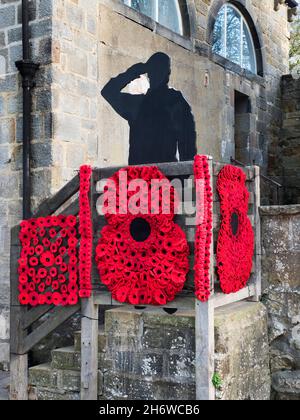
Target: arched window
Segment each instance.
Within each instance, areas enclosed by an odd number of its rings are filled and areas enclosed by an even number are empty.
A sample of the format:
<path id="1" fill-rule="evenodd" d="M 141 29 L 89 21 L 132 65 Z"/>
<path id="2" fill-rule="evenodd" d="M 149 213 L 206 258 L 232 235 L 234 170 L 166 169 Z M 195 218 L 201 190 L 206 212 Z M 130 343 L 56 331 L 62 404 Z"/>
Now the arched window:
<path id="1" fill-rule="evenodd" d="M 134 9 L 139 12 L 148 16 L 157 22 L 175 32 L 181 35 L 184 35 L 183 21 L 181 12 L 181 8 L 178 0 L 123 0 L 126 5 Z"/>
<path id="2" fill-rule="evenodd" d="M 213 52 L 237 64 L 241 67 L 257 75 L 258 71 L 257 60 L 255 46 L 250 28 L 244 16 L 238 8 L 231 4 L 225 4 L 220 10 L 216 19 L 213 34 Z"/>

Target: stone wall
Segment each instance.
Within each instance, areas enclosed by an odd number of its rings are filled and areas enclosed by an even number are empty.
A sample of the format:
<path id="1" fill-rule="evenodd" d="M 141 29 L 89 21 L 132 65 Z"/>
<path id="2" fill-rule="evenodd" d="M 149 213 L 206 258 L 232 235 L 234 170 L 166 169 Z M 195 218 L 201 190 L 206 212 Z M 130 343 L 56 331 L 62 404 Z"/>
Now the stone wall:
<path id="1" fill-rule="evenodd" d="M 275 399 L 300 399 L 300 241 L 300 205 L 296 206 L 276 207 L 265 207 L 261 208 L 262 220 L 263 254 L 263 262 L 264 300 L 269 312 L 269 329 L 271 360 L 271 369 L 273 377 L 273 391 Z"/>
<path id="2" fill-rule="evenodd" d="M 22 58 L 21 31 L 21 1 L 7 0 L 0 0 L 0 180 L 0 322 L 0 367 L 6 367 L 9 359 L 9 269 L 10 227 L 14 226 L 21 218 L 21 208 L 22 130 L 22 92 L 21 81 L 14 63 Z M 49 168 L 51 164 L 51 140 L 52 132 L 50 92 L 51 78 L 51 35 L 52 31 L 51 16 L 51 1 L 45 0 L 31 0 L 30 5 L 30 19 L 33 59 L 41 64 L 41 68 L 37 76 L 37 83 L 34 97 L 33 120 L 33 145 L 32 149 L 33 157 L 33 204 L 48 196 L 51 186 L 51 172 Z"/>
<path id="3" fill-rule="evenodd" d="M 174 315 L 169 315 L 157 308 L 148 309 L 143 311 L 128 307 L 124 307 L 106 311 L 104 331 L 99 334 L 99 399 L 120 400 L 195 400 L 195 318 L 194 311 L 179 311 Z M 267 328 L 267 316 L 265 307 L 261 304 L 243 302 L 218 310 L 215 317 L 216 353 L 216 371 L 223 384 L 217 391 L 217 400 L 270 400 L 270 379 Z M 53 350 L 51 364 L 42 365 L 30 369 L 31 398 L 44 400 L 51 399 L 79 399 L 80 383 L 80 348 L 81 338 L 79 332 L 75 337 L 75 347 Z"/>
<path id="4" fill-rule="evenodd" d="M 228 161 L 235 154 L 234 135 L 234 104 L 235 90 L 249 96 L 251 104 L 251 133 L 249 137 L 251 148 L 245 147 L 241 155 L 245 162 L 254 160 L 266 168 L 270 151 L 270 169 L 277 155 L 276 144 L 281 116 L 279 107 L 280 77 L 288 71 L 289 31 L 286 6 L 282 6 L 279 11 L 275 13 L 273 0 L 242 0 L 238 2 L 250 12 L 261 39 L 264 62 L 264 77 L 249 75 L 233 64 L 211 54 L 211 22 L 224 0 L 188 0 L 191 35 L 190 39 L 179 36 L 125 6 L 120 0 L 30 0 L 33 56 L 41 65 L 34 94 L 33 129 L 33 205 L 52 194 L 73 177 L 81 163 L 91 163 L 96 166 L 126 165 L 128 153 L 128 126 L 110 108 L 101 97 L 100 90 L 109 79 L 134 63 L 147 60 L 154 52 L 163 51 L 170 55 L 172 62 L 172 71 L 171 85 L 182 92 L 193 107 L 197 127 L 199 152 L 213 155 L 216 160 Z M 22 89 L 14 62 L 21 58 L 21 0 L 0 0 L 0 171 L 1 179 L 0 200 L 0 333 L 0 360 L 7 361 L 8 347 L 9 243 L 9 229 L 21 218 L 21 188 L 20 184 L 22 127 Z"/>
<path id="5" fill-rule="evenodd" d="M 282 109 L 284 114 L 283 117 L 283 126 L 281 134 L 280 149 L 281 164 L 280 169 L 282 173 L 284 184 L 286 188 L 285 193 L 285 202 L 288 204 L 300 204 L 300 79 L 295 80 L 290 76 L 285 76 L 282 81 Z"/>

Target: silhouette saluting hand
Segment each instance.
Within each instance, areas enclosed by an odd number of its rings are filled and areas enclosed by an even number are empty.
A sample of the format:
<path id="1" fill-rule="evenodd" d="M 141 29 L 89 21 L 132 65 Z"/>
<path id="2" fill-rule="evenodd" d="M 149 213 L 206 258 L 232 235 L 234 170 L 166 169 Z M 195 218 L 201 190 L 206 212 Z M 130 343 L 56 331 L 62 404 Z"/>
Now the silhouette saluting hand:
<path id="1" fill-rule="evenodd" d="M 168 84 L 171 72 L 171 60 L 165 53 L 157 53 L 152 56 L 146 64 L 140 63 L 134 65 L 125 72 L 109 81 L 102 91 L 102 95 L 118 114 L 129 122 L 130 130 L 130 141 L 129 164 L 134 165 L 151 163 L 172 162 L 177 161 L 177 152 L 181 160 L 192 160 L 196 154 L 196 136 L 194 119 L 189 105 L 180 92 L 169 88 Z M 143 74 L 148 74 L 150 88 L 145 95 L 133 95 L 122 92 L 125 87 Z"/>
<path id="2" fill-rule="evenodd" d="M 133 80 L 137 79 L 138 78 L 142 75 L 147 73 L 147 65 L 144 63 L 138 63 L 136 64 L 135 64 L 131 67 L 128 69 L 126 73 L 129 75 L 131 74 L 134 78 Z"/>

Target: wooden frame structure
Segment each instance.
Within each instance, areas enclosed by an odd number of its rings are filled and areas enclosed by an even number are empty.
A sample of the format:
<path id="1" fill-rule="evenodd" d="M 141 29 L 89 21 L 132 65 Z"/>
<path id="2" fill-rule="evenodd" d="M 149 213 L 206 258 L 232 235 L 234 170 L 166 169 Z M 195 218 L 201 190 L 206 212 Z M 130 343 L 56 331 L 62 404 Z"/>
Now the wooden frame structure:
<path id="1" fill-rule="evenodd" d="M 11 400 L 28 400 L 28 352 L 45 337 L 77 312 L 81 311 L 82 320 L 81 371 L 81 400 L 97 400 L 98 360 L 98 318 L 99 306 L 123 306 L 118 302 L 114 301 L 108 291 L 101 288 L 95 265 L 92 277 L 93 283 L 93 296 L 88 300 L 82 300 L 81 305 L 69 308 L 39 307 L 32 309 L 20 306 L 18 299 L 18 275 L 17 270 L 20 247 L 18 238 L 19 228 L 12 228 L 11 252 Z M 229 304 L 247 299 L 258 301 L 261 295 L 261 240 L 259 208 L 260 204 L 260 167 L 251 167 L 243 168 L 247 176 L 247 186 L 250 192 L 250 201 L 249 216 L 256 234 L 255 256 L 253 264 L 253 271 L 248 286 L 236 294 L 224 295 L 218 289 L 215 254 L 217 235 L 220 224 L 220 205 L 216 187 L 217 176 L 225 164 L 215 163 L 211 157 L 209 159 L 214 197 L 214 231 L 211 249 L 211 284 L 212 292 L 211 299 L 206 303 L 202 303 L 196 300 L 192 289 L 186 290 L 171 303 L 161 308 L 195 309 L 196 369 L 196 400 L 215 400 L 215 391 L 212 380 L 214 373 L 214 354 L 215 350 L 214 335 L 214 313 L 215 309 Z M 79 177 L 77 176 L 53 197 L 43 203 L 34 216 L 36 217 L 54 214 L 72 214 L 77 215 L 79 211 L 78 197 L 79 183 Z M 91 201 L 93 216 L 94 248 L 98 240 L 102 228 L 106 223 L 104 217 L 97 214 L 96 209 L 96 201 L 99 196 L 98 182 L 111 176 L 121 168 L 93 169 L 91 195 Z M 193 177 L 193 162 L 183 162 L 157 165 L 162 172 L 170 179 L 178 178 L 183 179 Z M 184 217 L 178 216 L 177 222 L 184 228 Z M 193 232 L 189 231 L 188 240 L 193 243 Z"/>

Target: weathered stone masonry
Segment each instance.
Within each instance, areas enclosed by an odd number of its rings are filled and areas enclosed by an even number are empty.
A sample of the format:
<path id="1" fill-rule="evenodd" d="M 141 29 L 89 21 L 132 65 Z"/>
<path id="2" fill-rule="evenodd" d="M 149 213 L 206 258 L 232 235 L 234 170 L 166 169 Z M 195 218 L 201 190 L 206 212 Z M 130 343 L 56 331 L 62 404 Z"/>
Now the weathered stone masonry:
<path id="1" fill-rule="evenodd" d="M 300 399 L 300 274 L 300 205 L 295 206 L 277 207 L 265 207 L 261 208 L 263 241 L 263 260 L 264 302 L 267 307 L 269 315 L 269 330 L 271 371 L 273 376 L 273 396 L 277 399 Z"/>
<path id="2" fill-rule="evenodd" d="M 300 79 L 295 80 L 290 76 L 285 76 L 282 81 L 282 99 L 283 121 L 282 131 L 280 136 L 279 151 L 281 162 L 280 169 L 285 188 L 285 202 L 293 204 L 300 203 Z"/>
<path id="3" fill-rule="evenodd" d="M 130 9 L 118 0 L 31 0 L 32 51 L 35 61 L 41 63 L 34 95 L 33 132 L 33 205 L 57 190 L 74 175 L 81 163 L 91 163 L 96 166 L 126 165 L 128 148 L 128 126 L 114 114 L 100 96 L 100 90 L 107 80 L 136 62 L 145 61 L 155 52 L 163 51 L 171 56 L 173 65 L 171 85 L 182 91 L 192 106 L 197 126 L 199 152 L 213 155 L 216 160 L 228 161 L 235 152 L 235 110 L 234 106 L 235 90 L 250 97 L 251 114 L 247 123 L 251 124 L 251 136 L 242 136 L 241 157 L 247 163 L 254 159 L 260 164 L 271 169 L 276 166 L 278 151 L 277 143 L 281 120 L 280 99 L 280 77 L 288 72 L 289 31 L 286 6 L 282 6 L 278 12 L 274 12 L 274 1 L 243 0 L 238 3 L 249 11 L 261 40 L 264 77 L 247 75 L 236 66 L 210 53 L 212 22 L 223 0 L 188 0 L 191 38 L 187 39 L 176 35 Z M 22 90 L 14 62 L 21 58 L 21 36 L 20 1 L 0 0 L 0 217 L 0 363 L 8 362 L 9 228 L 18 222 L 21 216 L 20 186 L 22 125 Z M 251 146 L 249 150 L 242 145 L 250 142 Z"/>
<path id="4" fill-rule="evenodd" d="M 99 386 L 98 391 L 99 399 L 118 400 L 128 399 L 143 400 L 195 400 L 195 315 L 193 311 L 179 311 L 174 315 L 169 315 L 159 308 L 154 308 L 140 311 L 127 307 L 113 309 L 106 312 L 104 329 L 99 334 Z M 216 352 L 216 371 L 223 382 L 217 393 L 217 398 L 224 400 L 268 400 L 270 396 L 269 352 L 267 334 L 267 310 L 261 303 L 247 303 L 243 302 L 217 310 L 215 318 Z M 30 370 L 31 398 L 45 400 L 51 399 L 76 400 L 80 398 L 80 357 L 81 335 L 76 333 L 74 347 L 53 350 L 51 363 L 35 367 Z"/>
<path id="5" fill-rule="evenodd" d="M 1 0 L 0 5 L 0 274 L 0 366 L 7 365 L 9 350 L 9 323 L 8 316 L 9 294 L 9 263 L 10 227 L 16 224 L 21 218 L 21 200 L 22 138 L 22 94 L 21 81 L 14 63 L 22 58 L 21 33 L 21 1 Z M 33 60 L 40 63 L 41 67 L 37 76 L 35 93 L 34 97 L 32 162 L 33 168 L 33 203 L 49 195 L 51 187 L 51 140 L 52 135 L 51 100 L 51 66 L 52 2 L 47 0 L 32 0 L 30 4 L 30 11 Z"/>

